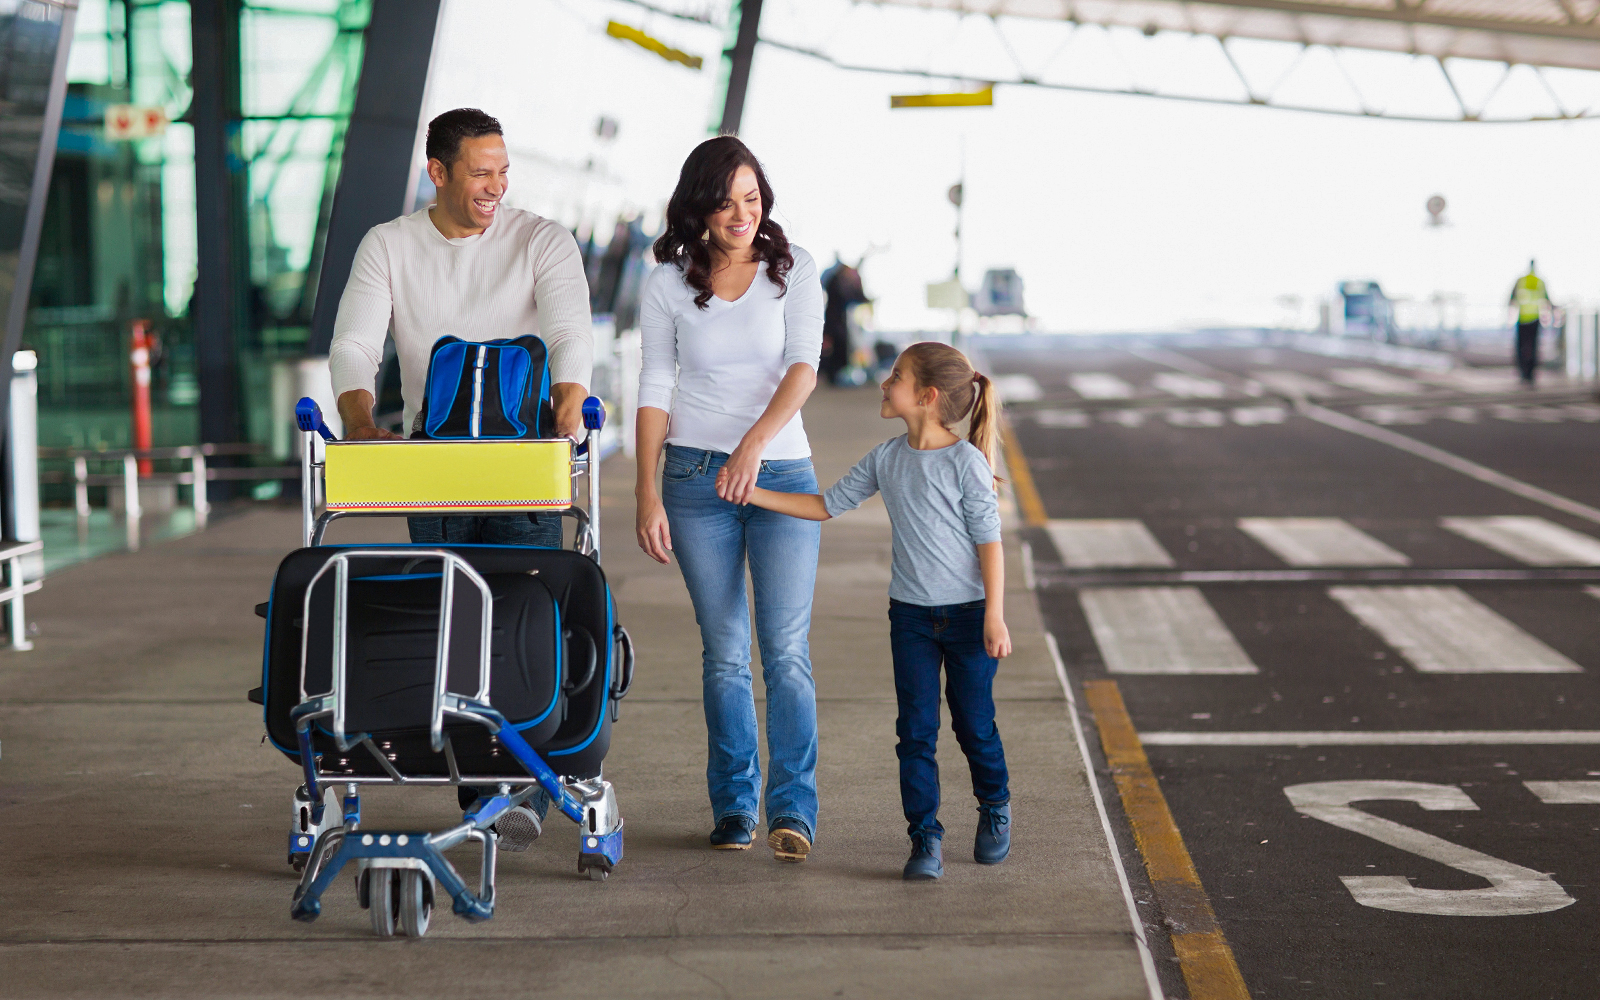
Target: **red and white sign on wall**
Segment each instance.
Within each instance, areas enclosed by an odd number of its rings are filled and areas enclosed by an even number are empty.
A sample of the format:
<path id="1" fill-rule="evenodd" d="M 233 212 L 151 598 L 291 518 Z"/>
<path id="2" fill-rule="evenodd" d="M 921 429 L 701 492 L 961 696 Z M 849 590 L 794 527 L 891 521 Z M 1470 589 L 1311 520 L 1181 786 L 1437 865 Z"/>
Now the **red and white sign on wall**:
<path id="1" fill-rule="evenodd" d="M 113 141 L 153 138 L 163 134 L 170 120 L 164 108 L 157 106 L 145 106 L 125 104 L 107 105 L 104 123 L 106 139 Z"/>

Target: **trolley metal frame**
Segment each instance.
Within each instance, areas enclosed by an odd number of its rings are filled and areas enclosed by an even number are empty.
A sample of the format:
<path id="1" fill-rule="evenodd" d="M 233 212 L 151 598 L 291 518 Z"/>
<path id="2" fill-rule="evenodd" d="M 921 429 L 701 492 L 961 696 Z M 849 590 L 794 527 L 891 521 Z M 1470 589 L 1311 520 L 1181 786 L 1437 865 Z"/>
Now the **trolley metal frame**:
<path id="1" fill-rule="evenodd" d="M 307 585 L 302 614 L 300 701 L 292 711 L 305 783 L 294 794 L 289 860 L 303 869 L 290 912 L 294 919 L 313 922 L 321 912 L 321 897 L 346 865 L 355 863 L 358 903 L 369 910 L 377 934 L 421 936 L 427 930 L 437 886 L 443 886 L 455 913 L 471 921 L 489 920 L 494 912 L 497 839 L 494 822 L 543 788 L 556 808 L 580 827 L 579 872 L 597 881 L 606 879 L 623 856 L 623 822 L 611 784 L 600 777 L 579 779 L 557 775 L 490 703 L 492 596 L 487 582 L 465 559 L 445 548 L 362 547 L 334 553 Z M 349 586 L 353 561 L 394 557 L 441 565 L 440 618 L 429 728 L 431 750 L 444 755 L 449 776 L 403 774 L 367 733 L 348 733 L 346 719 Z M 367 831 L 361 827 L 359 786 L 374 785 L 466 785 L 497 790 L 480 797 L 458 824 L 441 831 Z M 302 508 L 303 540 L 307 547 L 320 546 L 331 521 L 348 516 L 411 516 L 420 513 L 465 513 L 424 508 L 377 510 L 326 510 L 326 462 L 316 457 L 323 440 L 334 440 L 315 402 L 304 398 L 296 408 L 297 425 L 304 435 Z M 583 405 L 587 439 L 573 447 L 571 476 L 587 479 L 587 511 L 572 505 L 558 511 L 578 520 L 575 549 L 600 561 L 599 433 L 606 418 L 602 402 L 591 396 Z M 527 772 L 531 781 L 461 774 L 445 723 L 448 718 L 478 723 L 488 729 Z M 479 655 L 477 686 L 470 694 L 448 690 L 454 601 L 459 578 L 478 592 L 483 610 L 476 637 Z M 315 695 L 307 690 L 306 676 L 313 590 L 329 573 L 333 575 L 332 666 L 329 690 Z M 341 751 L 365 748 L 386 773 L 380 777 L 324 774 L 312 744 L 311 726 L 322 720 Z M 471 841 L 481 845 L 482 865 L 477 891 L 471 890 L 442 853 Z M 616 639 L 628 664 L 632 662 L 632 641 L 619 626 Z M 342 801 L 333 786 L 345 785 Z"/>

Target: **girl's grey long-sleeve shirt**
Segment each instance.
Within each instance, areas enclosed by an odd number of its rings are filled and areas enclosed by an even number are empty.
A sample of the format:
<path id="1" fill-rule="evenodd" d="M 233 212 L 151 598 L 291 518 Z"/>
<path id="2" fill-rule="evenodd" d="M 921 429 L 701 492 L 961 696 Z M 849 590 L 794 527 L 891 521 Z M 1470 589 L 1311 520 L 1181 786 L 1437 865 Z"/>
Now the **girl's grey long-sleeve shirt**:
<path id="1" fill-rule="evenodd" d="M 986 597 L 975 546 L 1001 540 L 1001 529 L 993 471 L 981 451 L 965 440 L 941 449 L 918 450 L 911 447 L 905 434 L 874 447 L 853 469 L 824 493 L 824 502 L 830 517 L 856 508 L 875 493 L 881 492 L 892 523 L 893 563 L 889 597 L 895 601 L 922 606 L 947 606 L 980 600 Z"/>

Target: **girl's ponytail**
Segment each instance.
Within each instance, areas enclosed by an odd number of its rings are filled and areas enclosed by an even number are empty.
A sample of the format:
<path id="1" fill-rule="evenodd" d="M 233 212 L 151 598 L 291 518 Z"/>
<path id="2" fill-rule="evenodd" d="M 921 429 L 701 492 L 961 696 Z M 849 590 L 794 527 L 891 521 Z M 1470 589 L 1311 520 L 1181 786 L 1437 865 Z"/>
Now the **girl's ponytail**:
<path id="1" fill-rule="evenodd" d="M 999 470 L 998 443 L 999 433 L 999 415 L 995 391 L 992 381 L 983 373 L 975 371 L 973 377 L 974 398 L 970 412 L 967 440 L 983 453 L 992 469 Z M 997 475 L 996 479 L 1001 482 L 1006 481 Z"/>
<path id="2" fill-rule="evenodd" d="M 951 428 L 965 418 L 969 420 L 967 440 L 983 453 L 992 470 L 998 470 L 999 405 L 992 382 L 987 376 L 975 371 L 964 354 L 952 346 L 935 342 L 919 342 L 911 345 L 902 353 L 918 386 L 938 389 L 940 402 L 938 418 L 942 426 Z M 996 481 L 1006 482 L 996 474 Z"/>

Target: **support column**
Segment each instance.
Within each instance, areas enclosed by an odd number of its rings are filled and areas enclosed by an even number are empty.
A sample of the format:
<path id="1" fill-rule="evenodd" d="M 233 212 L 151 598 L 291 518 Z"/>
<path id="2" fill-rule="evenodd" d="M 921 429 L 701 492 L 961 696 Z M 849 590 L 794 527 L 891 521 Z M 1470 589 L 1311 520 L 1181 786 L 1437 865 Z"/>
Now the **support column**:
<path id="1" fill-rule="evenodd" d="M 435 38 L 442 0 L 375 0 L 365 36 L 361 72 L 345 142 L 317 288 L 308 352 L 313 355 L 328 354 L 339 301 L 347 282 L 356 249 L 368 230 L 410 210 L 407 198 L 414 191 L 413 158 L 420 129 Z"/>
<path id="2" fill-rule="evenodd" d="M 247 175 L 238 145 L 241 121 L 240 0 L 191 0 L 192 66 L 193 99 L 187 116 L 194 129 L 198 268 L 190 313 L 193 324 L 199 398 L 200 435 L 202 442 L 236 442 L 241 435 L 238 341 L 248 322 L 249 270 L 245 204 Z"/>
<path id="3" fill-rule="evenodd" d="M 727 79 L 727 85 L 719 134 L 737 134 L 740 129 L 752 62 L 757 41 L 762 0 L 734 0 L 730 16 L 738 20 L 733 47 L 723 51 L 723 64 Z"/>
<path id="4" fill-rule="evenodd" d="M 0 81 L 0 101 L 5 102 L 7 143 L 0 147 L 0 176 L 7 180 L 0 188 L 0 316 L 4 316 L 4 330 L 0 337 L 0 531 L 7 540 L 17 536 L 9 438 L 13 355 L 20 348 L 66 92 L 66 68 L 77 8 L 25 0 L 0 19 L 0 44 L 6 51 L 10 66 Z"/>

